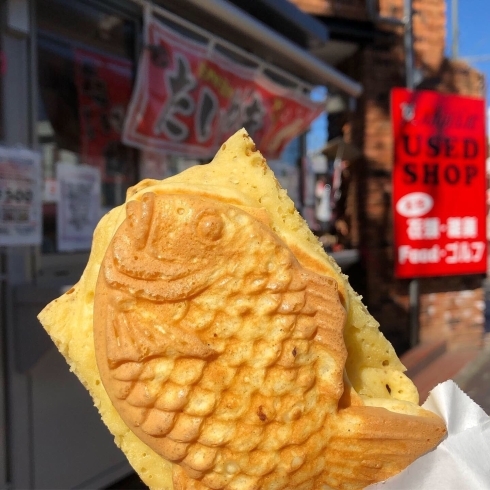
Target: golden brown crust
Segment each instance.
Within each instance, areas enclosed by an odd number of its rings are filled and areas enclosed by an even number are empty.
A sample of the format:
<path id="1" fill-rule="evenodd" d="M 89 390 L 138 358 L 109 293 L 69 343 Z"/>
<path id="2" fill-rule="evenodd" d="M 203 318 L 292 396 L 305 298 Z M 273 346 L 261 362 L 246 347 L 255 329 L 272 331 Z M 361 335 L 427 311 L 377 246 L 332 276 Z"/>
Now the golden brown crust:
<path id="1" fill-rule="evenodd" d="M 93 397 L 103 419 L 141 478 L 152 489 L 323 489 L 354 490 L 397 473 L 417 457 L 434 447 L 445 433 L 443 421 L 418 407 L 418 394 L 392 348 L 333 260 L 326 256 L 244 130 L 239 132 L 223 145 L 212 164 L 195 167 L 162 182 L 147 179 L 128 191 L 128 203 L 105 216 L 96 230 L 89 264 L 76 288 L 46 307 L 39 319 Z"/>
<path id="2" fill-rule="evenodd" d="M 302 268 L 288 248 L 262 223 L 237 207 L 200 197 L 174 194 L 156 196 L 149 193 L 128 204 L 127 218 L 118 229 L 106 253 L 97 285 L 94 313 L 95 349 L 102 381 L 114 405 L 127 425 L 149 446 L 166 459 L 179 463 L 190 478 L 207 480 L 213 489 L 225 481 L 228 489 L 247 481 L 247 488 L 263 488 L 263 475 L 284 477 L 302 470 L 298 467 L 285 464 L 281 455 L 292 445 L 306 463 L 324 450 L 329 439 L 314 437 L 326 419 L 335 412 L 343 390 L 343 368 L 346 356 L 342 333 L 346 313 L 339 300 L 336 281 Z"/>
<path id="3" fill-rule="evenodd" d="M 347 490 L 362 488 L 376 482 L 387 479 L 403 470 L 416 459 L 437 445 L 446 434 L 446 429 L 442 420 L 431 412 L 424 411 L 417 415 L 410 415 L 395 413 L 382 408 L 352 406 L 338 412 L 338 421 L 332 421 L 335 425 L 332 430 L 333 434 L 326 456 L 329 465 L 334 469 L 328 477 L 327 484 Z"/>

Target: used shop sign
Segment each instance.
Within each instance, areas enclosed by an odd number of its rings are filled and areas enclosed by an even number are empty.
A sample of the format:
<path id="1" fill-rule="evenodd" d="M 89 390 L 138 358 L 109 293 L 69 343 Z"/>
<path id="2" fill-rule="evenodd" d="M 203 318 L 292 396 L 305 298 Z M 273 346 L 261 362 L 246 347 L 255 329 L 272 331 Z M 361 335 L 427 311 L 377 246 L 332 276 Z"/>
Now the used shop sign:
<path id="1" fill-rule="evenodd" d="M 323 104 L 314 103 L 301 91 L 288 89 L 272 81 L 259 69 L 243 65 L 207 45 L 184 36 L 152 18 L 146 25 L 147 48 L 143 52 L 139 62 L 137 81 L 126 118 L 123 134 L 124 143 L 142 149 L 150 149 L 165 153 L 205 158 L 213 156 L 220 144 L 241 127 L 245 127 L 263 153 L 270 158 L 278 158 L 287 143 L 307 129 L 311 123 L 324 109 Z"/>
<path id="2" fill-rule="evenodd" d="M 392 90 L 392 116 L 394 139 L 393 197 L 394 219 L 395 276 L 405 278 L 463 274 L 486 273 L 486 174 L 485 108 L 483 99 L 449 95 L 428 91 L 411 91 L 401 88 Z"/>

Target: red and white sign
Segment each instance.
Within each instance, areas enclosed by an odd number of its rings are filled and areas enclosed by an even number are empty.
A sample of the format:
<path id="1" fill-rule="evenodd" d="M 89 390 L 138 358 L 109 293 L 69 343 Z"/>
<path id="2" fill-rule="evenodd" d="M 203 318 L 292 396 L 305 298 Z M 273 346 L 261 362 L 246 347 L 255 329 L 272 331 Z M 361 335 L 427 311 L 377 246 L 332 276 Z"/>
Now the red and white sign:
<path id="1" fill-rule="evenodd" d="M 395 262 L 395 276 L 402 278 L 486 273 L 486 174 L 485 105 L 483 99 L 465 97 L 429 91 L 411 91 L 401 88 L 392 90 L 392 116 L 394 139 L 393 199 Z"/>
<path id="2" fill-rule="evenodd" d="M 123 138 L 124 143 L 142 149 L 201 158 L 212 157 L 220 145 L 239 128 L 245 127 L 263 153 L 270 158 L 278 158 L 287 143 L 307 129 L 311 123 L 324 109 L 324 105 L 313 102 L 303 94 L 283 87 L 267 78 L 260 70 L 242 65 L 202 43 L 197 42 L 176 32 L 154 19 L 150 19 L 145 26 L 147 45 L 140 58 L 137 81 L 125 123 Z"/>

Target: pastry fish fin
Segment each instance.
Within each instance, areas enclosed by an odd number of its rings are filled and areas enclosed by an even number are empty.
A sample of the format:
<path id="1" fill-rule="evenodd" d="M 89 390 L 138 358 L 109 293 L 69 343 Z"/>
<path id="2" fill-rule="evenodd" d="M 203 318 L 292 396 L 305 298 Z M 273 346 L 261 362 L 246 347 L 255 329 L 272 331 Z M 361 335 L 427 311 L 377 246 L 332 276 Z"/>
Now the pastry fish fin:
<path id="1" fill-rule="evenodd" d="M 249 214 L 253 217 L 258 221 L 270 228 L 271 224 L 271 219 L 266 209 L 261 207 L 253 207 L 241 205 L 234 205 Z"/>
<path id="2" fill-rule="evenodd" d="M 417 416 L 392 412 L 378 407 L 352 406 L 338 412 L 338 418 L 334 419 L 335 426 L 326 453 L 326 467 L 330 469 L 326 476 L 325 483 L 335 487 L 336 480 L 351 483 L 346 488 L 359 489 L 397 474 L 419 457 L 432 449 L 442 440 L 446 433 L 446 429 L 442 420 L 430 412 L 420 409 L 421 415 Z"/>
<path id="3" fill-rule="evenodd" d="M 112 369 L 125 362 L 140 362 L 145 359 L 157 356 L 166 356 L 169 351 L 185 356 L 200 358 L 208 358 L 216 352 L 203 343 L 198 336 L 177 326 L 159 329 L 147 322 L 140 316 L 132 312 L 116 312 L 113 307 L 108 310 L 107 325 L 107 358 Z"/>
<path id="4" fill-rule="evenodd" d="M 112 306 L 108 307 L 106 329 L 106 349 L 108 362 L 111 368 L 115 368 L 120 364 L 126 362 L 139 362 L 144 356 L 144 351 L 134 337 L 132 329 L 128 324 L 127 315 L 123 312 L 119 312 Z"/>
<path id="5" fill-rule="evenodd" d="M 144 246 L 148 237 L 151 225 L 154 208 L 155 198 L 155 193 L 148 192 L 142 195 L 142 201 L 134 200 L 128 202 L 126 206 L 127 219 L 134 238 L 136 248 L 141 250 Z"/>

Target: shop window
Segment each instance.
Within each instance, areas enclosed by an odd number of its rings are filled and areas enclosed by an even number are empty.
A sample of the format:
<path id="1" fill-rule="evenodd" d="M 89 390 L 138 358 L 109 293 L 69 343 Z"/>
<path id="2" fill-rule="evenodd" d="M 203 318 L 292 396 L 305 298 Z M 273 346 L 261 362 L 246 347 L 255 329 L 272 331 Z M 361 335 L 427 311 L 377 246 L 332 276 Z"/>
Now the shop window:
<path id="1" fill-rule="evenodd" d="M 80 1 L 63 2 L 56 0 L 38 0 L 36 4 L 38 35 L 38 72 L 39 76 L 38 125 L 38 139 L 43 158 L 43 173 L 45 184 L 43 253 L 57 252 L 56 230 L 57 226 L 56 209 L 58 196 L 56 186 L 57 166 L 61 163 L 70 163 L 75 166 L 86 165 L 99 170 L 101 185 L 101 214 L 124 201 L 127 188 L 137 182 L 139 152 L 121 143 L 121 133 L 126 110 L 131 96 L 135 73 L 136 38 L 139 28 L 136 20 L 117 13 L 95 8 Z"/>

